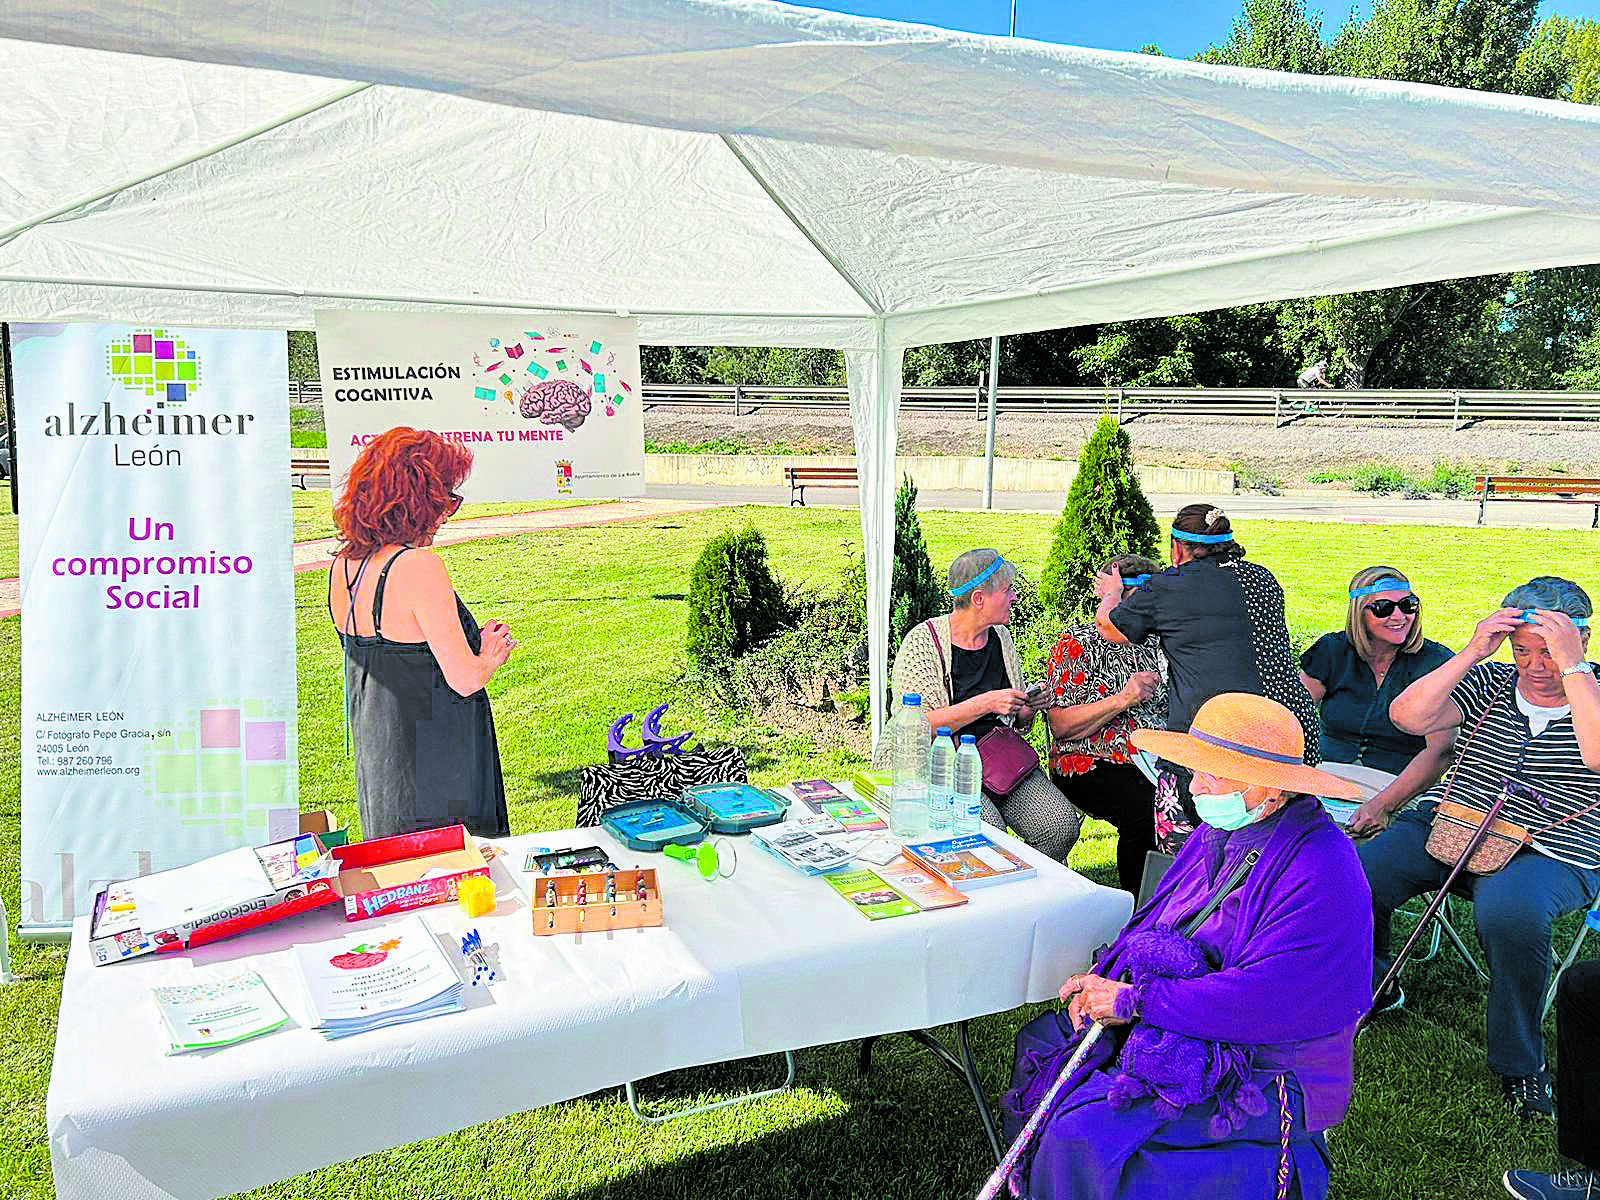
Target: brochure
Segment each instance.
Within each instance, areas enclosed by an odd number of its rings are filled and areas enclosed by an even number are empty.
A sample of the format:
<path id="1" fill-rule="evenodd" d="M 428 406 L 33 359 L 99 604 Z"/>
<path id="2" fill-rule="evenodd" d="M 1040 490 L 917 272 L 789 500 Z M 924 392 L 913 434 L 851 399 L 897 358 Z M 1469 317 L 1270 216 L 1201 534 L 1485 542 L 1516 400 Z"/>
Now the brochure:
<path id="1" fill-rule="evenodd" d="M 979 833 L 933 842 L 908 845 L 904 850 L 908 855 L 958 890 L 968 891 L 987 886 L 1035 876 L 1036 869 L 992 842 L 983 834 Z"/>
<path id="2" fill-rule="evenodd" d="M 924 911 L 957 906 L 968 903 L 969 898 L 905 854 L 899 854 L 895 860 L 875 868 L 876 873 Z"/>
<path id="3" fill-rule="evenodd" d="M 855 907 L 868 920 L 877 920 L 913 914 L 921 911 L 917 905 L 873 871 L 839 872 L 827 877 L 826 882 Z"/>
<path id="4" fill-rule="evenodd" d="M 811 832 L 796 822 L 785 822 L 752 830 L 751 835 L 759 845 L 804 874 L 812 875 L 837 870 L 848 865 L 853 860 L 851 851 Z"/>
<path id="5" fill-rule="evenodd" d="M 841 800 L 821 803 L 819 813 L 827 816 L 837 823 L 847 832 L 884 831 L 889 827 L 871 804 L 856 800 Z"/>
<path id="6" fill-rule="evenodd" d="M 891 772 L 883 772 L 859 772 L 851 779 L 851 786 L 858 796 L 887 812 L 891 782 Z"/>
<path id="7" fill-rule="evenodd" d="M 333 941 L 295 946 L 294 951 L 318 1030 L 331 1039 L 462 1010 L 462 978 L 421 916 L 412 916 Z"/>
<path id="8" fill-rule="evenodd" d="M 815 812 L 822 812 L 822 804 L 842 802 L 848 800 L 847 796 L 831 783 L 824 780 L 812 780 L 810 781 L 797 781 L 790 784 L 790 789 L 795 795 Z"/>
<path id="9" fill-rule="evenodd" d="M 203 984 L 152 988 L 152 992 L 170 1045 L 168 1055 L 235 1044 L 274 1031 L 289 1023 L 289 1018 L 258 972 L 250 971 Z"/>

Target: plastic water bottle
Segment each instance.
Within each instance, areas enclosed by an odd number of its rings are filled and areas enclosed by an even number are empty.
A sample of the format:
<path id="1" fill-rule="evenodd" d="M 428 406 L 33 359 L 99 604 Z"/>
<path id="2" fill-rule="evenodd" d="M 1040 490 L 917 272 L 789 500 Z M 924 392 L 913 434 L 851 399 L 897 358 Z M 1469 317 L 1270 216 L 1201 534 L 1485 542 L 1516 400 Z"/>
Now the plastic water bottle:
<path id="1" fill-rule="evenodd" d="M 976 746 L 974 734 L 963 734 L 955 756 L 953 798 L 953 831 L 956 836 L 979 833 L 982 821 L 982 761 Z"/>
<path id="2" fill-rule="evenodd" d="M 929 749 L 928 784 L 928 833 L 931 840 L 947 839 L 952 835 L 954 779 L 956 756 L 956 747 L 949 728 L 940 727 Z"/>
<path id="3" fill-rule="evenodd" d="M 892 791 L 890 825 L 893 835 L 902 839 L 922 839 L 927 831 L 927 776 L 931 729 L 922 709 L 920 694 L 908 693 L 903 696 L 902 706 L 889 723 L 887 734 L 891 740 Z"/>

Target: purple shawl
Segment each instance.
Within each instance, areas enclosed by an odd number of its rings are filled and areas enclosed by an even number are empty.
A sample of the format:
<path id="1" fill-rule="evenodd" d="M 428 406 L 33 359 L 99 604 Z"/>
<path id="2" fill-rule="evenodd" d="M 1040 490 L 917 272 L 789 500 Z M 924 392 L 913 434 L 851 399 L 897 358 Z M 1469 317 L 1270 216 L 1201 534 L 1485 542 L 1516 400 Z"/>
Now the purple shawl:
<path id="1" fill-rule="evenodd" d="M 1120 1108 L 1149 1093 L 1164 1112 L 1213 1096 L 1219 1103 L 1212 1135 L 1220 1136 L 1258 1106 L 1249 1078 L 1292 1071 L 1303 1090 L 1308 1132 L 1337 1125 L 1351 1100 L 1354 1030 L 1370 1004 L 1372 921 L 1370 890 L 1352 844 L 1313 798 L 1300 798 L 1265 823 L 1228 835 L 1205 826 L 1185 843 L 1155 894 L 1096 961 L 1097 974 L 1133 980 L 1137 1021 L 1131 1025 L 1111 1103 Z M 1263 853 L 1240 888 L 1192 937 L 1217 967 L 1203 970 L 1181 964 L 1186 952 L 1164 939 L 1199 908 L 1253 845 Z"/>

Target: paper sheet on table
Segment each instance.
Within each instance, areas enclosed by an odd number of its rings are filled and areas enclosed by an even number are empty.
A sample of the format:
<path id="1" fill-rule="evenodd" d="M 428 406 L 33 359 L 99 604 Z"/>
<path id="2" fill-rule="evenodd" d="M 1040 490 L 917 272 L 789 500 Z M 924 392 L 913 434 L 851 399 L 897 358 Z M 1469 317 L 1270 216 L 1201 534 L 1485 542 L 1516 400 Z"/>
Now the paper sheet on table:
<path id="1" fill-rule="evenodd" d="M 205 919 L 234 906 L 274 894 L 266 873 L 253 847 L 242 847 L 193 864 L 129 881 L 128 887 L 133 896 L 140 927 L 147 931 L 171 929 L 188 922 Z"/>

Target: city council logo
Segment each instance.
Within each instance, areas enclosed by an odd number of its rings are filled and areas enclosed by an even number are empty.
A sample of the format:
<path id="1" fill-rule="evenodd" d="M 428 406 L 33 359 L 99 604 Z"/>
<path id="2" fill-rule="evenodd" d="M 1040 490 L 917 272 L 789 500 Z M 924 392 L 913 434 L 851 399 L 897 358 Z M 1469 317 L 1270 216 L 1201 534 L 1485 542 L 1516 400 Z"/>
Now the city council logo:
<path id="1" fill-rule="evenodd" d="M 201 365 L 197 353 L 182 341 L 159 329 L 134 331 L 130 336 L 111 339 L 107 349 L 107 371 L 112 379 L 128 388 L 169 404 L 182 404 L 201 383 Z"/>
<path id="2" fill-rule="evenodd" d="M 555 480 L 557 493 L 571 493 L 573 470 L 573 465 L 571 461 L 562 460 L 555 463 Z"/>

